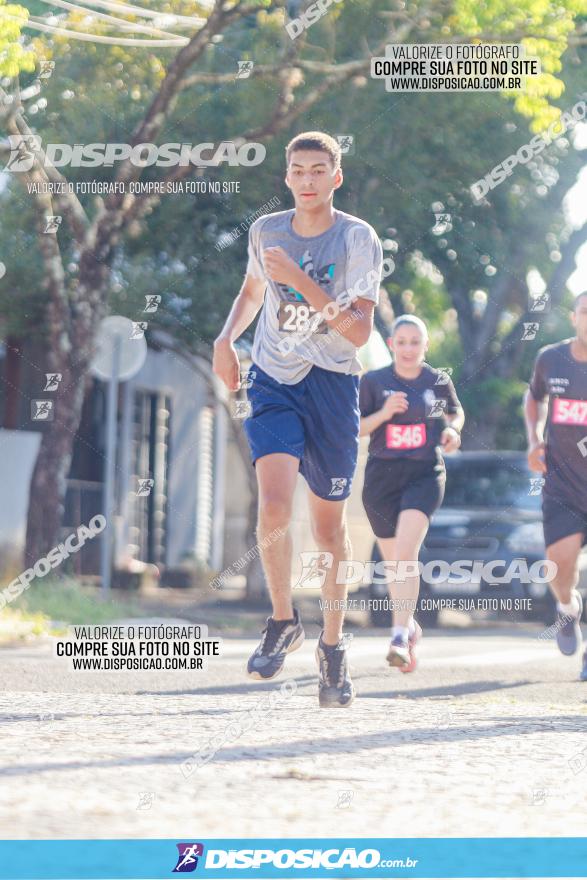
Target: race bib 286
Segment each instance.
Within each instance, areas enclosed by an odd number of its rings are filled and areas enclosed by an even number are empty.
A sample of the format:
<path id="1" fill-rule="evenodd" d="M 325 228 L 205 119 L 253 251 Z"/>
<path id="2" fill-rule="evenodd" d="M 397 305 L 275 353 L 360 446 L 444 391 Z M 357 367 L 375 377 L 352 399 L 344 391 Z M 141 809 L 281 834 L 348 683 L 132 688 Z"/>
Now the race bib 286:
<path id="1" fill-rule="evenodd" d="M 426 441 L 426 425 L 422 423 L 410 425 L 397 425 L 391 424 L 387 425 L 386 434 L 386 446 L 390 449 L 412 449 L 419 448 L 425 445 Z"/>
<path id="2" fill-rule="evenodd" d="M 553 401 L 552 421 L 556 424 L 565 424 L 583 426 L 587 425 L 587 401 L 583 400 L 576 400 L 557 397 Z"/>

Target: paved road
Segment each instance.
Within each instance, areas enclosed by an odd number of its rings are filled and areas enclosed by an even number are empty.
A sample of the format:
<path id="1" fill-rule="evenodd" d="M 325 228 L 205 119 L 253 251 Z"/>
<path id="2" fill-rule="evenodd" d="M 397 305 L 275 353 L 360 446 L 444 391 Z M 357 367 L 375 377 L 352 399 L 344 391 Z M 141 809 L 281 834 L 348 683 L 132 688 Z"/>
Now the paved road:
<path id="1" fill-rule="evenodd" d="M 348 712 L 318 710 L 313 638 L 289 658 L 284 681 L 295 679 L 296 693 L 282 695 L 279 679 L 269 685 L 244 682 L 242 670 L 254 641 L 225 640 L 222 658 L 201 673 L 66 673 L 51 657 L 50 644 L 0 651 L 3 692 L 1 699 L 0 825 L 6 838 L 281 836 L 392 836 L 559 835 L 583 833 L 587 784 L 587 686 L 576 681 L 578 658 L 561 658 L 552 644 L 537 640 L 538 628 L 527 626 L 510 632 L 499 629 L 439 631 L 424 638 L 419 670 L 409 677 L 385 667 L 385 638 L 376 630 L 356 636 L 351 649 L 353 675 L 360 697 Z M 193 753 L 206 747 L 209 760 L 185 778 L 180 767 L 194 765 Z M 271 707 L 269 692 L 280 696 Z"/>

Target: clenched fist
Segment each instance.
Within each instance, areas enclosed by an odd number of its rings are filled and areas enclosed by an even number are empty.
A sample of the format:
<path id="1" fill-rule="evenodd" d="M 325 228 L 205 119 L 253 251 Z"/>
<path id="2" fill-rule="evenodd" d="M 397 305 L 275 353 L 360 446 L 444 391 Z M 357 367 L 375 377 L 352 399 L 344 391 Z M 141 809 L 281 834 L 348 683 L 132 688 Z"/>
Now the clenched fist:
<path id="1" fill-rule="evenodd" d="M 224 383 L 229 391 L 237 391 L 240 385 L 240 366 L 238 356 L 232 343 L 227 339 L 217 339 L 214 344 L 213 365 L 213 371 Z"/>
<path id="2" fill-rule="evenodd" d="M 264 250 L 263 255 L 264 266 L 267 277 L 276 282 L 287 285 L 294 288 L 300 277 L 300 273 L 304 274 L 297 264 L 291 259 L 281 247 L 271 247 Z"/>
<path id="3" fill-rule="evenodd" d="M 389 420 L 395 415 L 399 413 L 404 413 L 408 408 L 407 394 L 404 392 L 398 391 L 387 396 L 380 411 L 387 421 Z"/>

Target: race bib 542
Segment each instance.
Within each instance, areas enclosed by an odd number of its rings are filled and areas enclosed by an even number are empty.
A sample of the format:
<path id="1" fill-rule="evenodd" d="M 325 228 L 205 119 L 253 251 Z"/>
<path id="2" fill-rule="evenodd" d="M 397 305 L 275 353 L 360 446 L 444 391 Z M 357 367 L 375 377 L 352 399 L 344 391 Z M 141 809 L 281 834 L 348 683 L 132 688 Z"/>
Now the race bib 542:
<path id="1" fill-rule="evenodd" d="M 386 446 L 390 449 L 412 449 L 419 448 L 425 445 L 426 441 L 426 426 L 423 422 L 418 424 L 404 425 L 387 424 L 386 433 Z"/>
<path id="2" fill-rule="evenodd" d="M 587 401 L 581 400 L 576 400 L 557 397 L 553 401 L 552 421 L 556 424 L 564 424 L 584 426 L 587 425 Z"/>

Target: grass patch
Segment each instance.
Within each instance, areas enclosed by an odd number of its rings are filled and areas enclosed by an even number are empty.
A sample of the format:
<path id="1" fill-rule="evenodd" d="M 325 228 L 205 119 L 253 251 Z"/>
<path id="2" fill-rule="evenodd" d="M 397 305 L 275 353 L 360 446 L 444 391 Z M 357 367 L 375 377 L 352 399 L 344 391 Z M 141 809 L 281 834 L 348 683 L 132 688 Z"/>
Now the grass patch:
<path id="1" fill-rule="evenodd" d="M 47 621 L 62 622 L 68 624 L 98 624 L 121 618 L 145 616 L 138 603 L 126 599 L 111 598 L 105 601 L 101 598 L 99 588 L 91 587 L 82 587 L 76 580 L 49 580 L 35 581 L 10 607 L 21 613 L 29 619 L 38 617 Z"/>
<path id="2" fill-rule="evenodd" d="M 18 609 L 4 608 L 0 613 L 0 643 L 12 643 L 38 637 L 44 635 L 48 635 L 51 631 L 51 622 L 44 615 L 37 613 L 31 614 Z"/>

